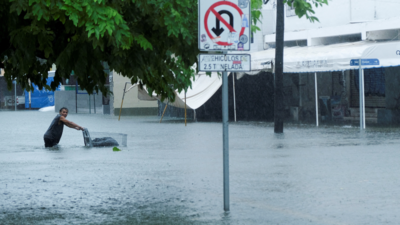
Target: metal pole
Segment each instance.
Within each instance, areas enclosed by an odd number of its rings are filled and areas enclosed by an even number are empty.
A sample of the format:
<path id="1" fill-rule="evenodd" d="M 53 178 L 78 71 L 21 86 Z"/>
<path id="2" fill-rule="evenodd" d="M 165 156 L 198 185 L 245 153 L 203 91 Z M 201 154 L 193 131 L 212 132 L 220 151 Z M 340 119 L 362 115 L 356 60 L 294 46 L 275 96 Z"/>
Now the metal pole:
<path id="1" fill-rule="evenodd" d="M 236 73 L 233 73 L 232 76 L 233 80 L 232 78 L 233 82 L 233 92 L 234 108 L 234 119 L 235 123 L 237 121 L 236 116 L 236 105 L 235 90 L 235 77 Z"/>
<path id="2" fill-rule="evenodd" d="M 90 94 L 88 94 L 89 102 L 89 114 L 91 114 L 91 101 Z"/>
<path id="3" fill-rule="evenodd" d="M 29 110 L 31 110 L 31 91 L 29 91 Z"/>
<path id="4" fill-rule="evenodd" d="M 225 211 L 229 211 L 229 145 L 228 122 L 228 118 L 229 120 L 228 113 L 228 83 L 227 72 L 223 72 L 222 87 L 222 111 L 223 133 L 223 173 L 224 205 L 224 209 Z M 227 51 L 224 51 L 223 54 L 227 54 Z"/>
<path id="5" fill-rule="evenodd" d="M 31 110 L 31 91 L 29 91 L 29 110 Z M 29 86 L 31 86 L 31 83 L 29 79 Z"/>
<path id="6" fill-rule="evenodd" d="M 120 118 L 123 104 L 124 98 L 126 87 L 127 82 L 126 84 L 125 82 L 124 92 L 123 90 L 123 95 L 122 99 L 121 104 L 119 115 L 119 117 L 118 121 L 120 121 Z"/>
<path id="7" fill-rule="evenodd" d="M 317 79 L 317 75 L 316 71 L 314 75 L 315 79 L 315 97 L 316 113 L 316 125 L 318 128 L 319 124 L 318 111 L 318 92 Z"/>
<path id="8" fill-rule="evenodd" d="M 15 82 L 14 84 L 15 88 L 15 94 L 14 99 L 15 111 L 17 111 L 17 96 L 16 91 L 17 93 L 17 88 L 16 83 L 17 83 L 15 79 L 14 83 Z"/>
<path id="9" fill-rule="evenodd" d="M 196 111 L 197 110 L 193 109 L 194 117 L 194 121 L 198 120 L 196 118 Z"/>
<path id="10" fill-rule="evenodd" d="M 363 80 L 362 65 L 362 61 L 363 60 L 359 59 L 359 108 L 360 126 L 360 130 L 362 130 L 364 129 L 364 125 L 363 121 L 364 121 L 363 115 L 364 117 L 363 110 L 364 106 L 363 105 L 364 102 L 363 99 L 364 94 L 363 89 Z"/>
<path id="11" fill-rule="evenodd" d="M 284 17 L 285 19 L 284 12 L 284 0 L 278 0 L 276 10 L 276 38 L 275 57 L 274 92 L 274 133 L 283 133 L 283 129 L 284 123 L 283 124 L 284 114 L 284 102 L 283 81 L 283 75 L 284 53 L 284 23 L 285 25 Z"/>
<path id="12" fill-rule="evenodd" d="M 299 83 L 298 81 L 298 86 L 299 100 L 299 108 L 302 107 L 302 94 L 301 81 L 301 77 L 300 73 L 298 73 Z"/>
<path id="13" fill-rule="evenodd" d="M 187 118 L 186 105 L 186 89 L 185 92 L 185 97 L 184 95 L 185 99 L 185 126 L 187 126 Z"/>
<path id="14" fill-rule="evenodd" d="M 363 99 L 362 97 L 363 101 L 363 111 L 362 109 L 363 117 L 363 129 L 367 128 L 366 127 L 365 109 L 365 89 L 364 74 L 364 68 L 362 71 L 362 93 Z"/>
<path id="15" fill-rule="evenodd" d="M 162 116 L 160 120 L 160 124 L 161 123 L 166 110 L 168 105 L 168 103 L 167 103 L 164 109 Z"/>
<path id="16" fill-rule="evenodd" d="M 93 95 L 94 101 L 94 114 L 96 114 L 96 107 L 95 98 L 95 94 Z"/>
<path id="17" fill-rule="evenodd" d="M 77 104 L 77 100 L 78 86 L 77 82 L 76 80 L 75 89 L 75 93 L 76 107 L 76 113 L 77 115 L 78 111 L 77 108 L 78 110 Z"/>

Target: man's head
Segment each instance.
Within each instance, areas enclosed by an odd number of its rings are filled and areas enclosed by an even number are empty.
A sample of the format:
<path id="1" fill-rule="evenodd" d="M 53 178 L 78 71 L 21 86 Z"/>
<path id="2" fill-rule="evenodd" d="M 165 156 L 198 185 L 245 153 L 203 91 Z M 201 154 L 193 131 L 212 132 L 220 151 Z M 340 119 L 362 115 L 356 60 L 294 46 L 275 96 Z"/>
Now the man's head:
<path id="1" fill-rule="evenodd" d="M 68 113 L 68 109 L 66 107 L 62 107 L 59 111 L 60 115 L 66 117 L 67 117 Z"/>

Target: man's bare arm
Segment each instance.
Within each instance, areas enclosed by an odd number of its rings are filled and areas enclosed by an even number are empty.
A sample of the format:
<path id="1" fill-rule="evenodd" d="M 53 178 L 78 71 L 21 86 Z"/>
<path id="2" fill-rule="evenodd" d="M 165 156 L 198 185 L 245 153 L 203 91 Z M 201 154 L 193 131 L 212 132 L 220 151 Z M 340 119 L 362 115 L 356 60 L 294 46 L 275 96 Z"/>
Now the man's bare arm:
<path id="1" fill-rule="evenodd" d="M 84 128 L 78 125 L 71 121 L 67 120 L 66 119 L 64 116 L 61 116 L 60 119 L 63 123 L 64 122 L 65 125 L 71 128 L 73 128 L 79 130 L 83 130 Z"/>

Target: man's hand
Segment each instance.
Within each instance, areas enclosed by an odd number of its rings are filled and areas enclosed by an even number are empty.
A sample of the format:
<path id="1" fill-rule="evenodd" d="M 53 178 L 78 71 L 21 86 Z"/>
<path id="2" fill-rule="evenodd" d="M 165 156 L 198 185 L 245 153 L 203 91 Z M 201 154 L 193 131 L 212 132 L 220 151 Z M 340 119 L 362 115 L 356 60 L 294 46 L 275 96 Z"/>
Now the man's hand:
<path id="1" fill-rule="evenodd" d="M 64 122 L 65 125 L 71 128 L 78 130 L 84 130 L 84 128 L 78 125 L 71 121 L 65 120 L 67 119 L 63 116 L 61 116 L 60 119 L 63 123 Z"/>

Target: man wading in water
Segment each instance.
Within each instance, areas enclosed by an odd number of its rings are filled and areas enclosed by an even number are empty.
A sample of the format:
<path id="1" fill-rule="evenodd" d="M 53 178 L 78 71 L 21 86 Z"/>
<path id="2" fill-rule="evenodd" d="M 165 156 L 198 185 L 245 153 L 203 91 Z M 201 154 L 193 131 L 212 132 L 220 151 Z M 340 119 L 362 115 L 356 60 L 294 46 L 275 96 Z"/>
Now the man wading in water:
<path id="1" fill-rule="evenodd" d="M 84 130 L 84 128 L 76 124 L 71 121 L 66 120 L 66 118 L 68 114 L 68 110 L 66 107 L 62 107 L 59 112 L 59 113 L 53 120 L 50 126 L 44 135 L 45 148 L 46 147 L 52 147 L 58 144 L 61 138 L 63 131 L 64 124 L 65 125 L 69 127 L 78 130 Z"/>

